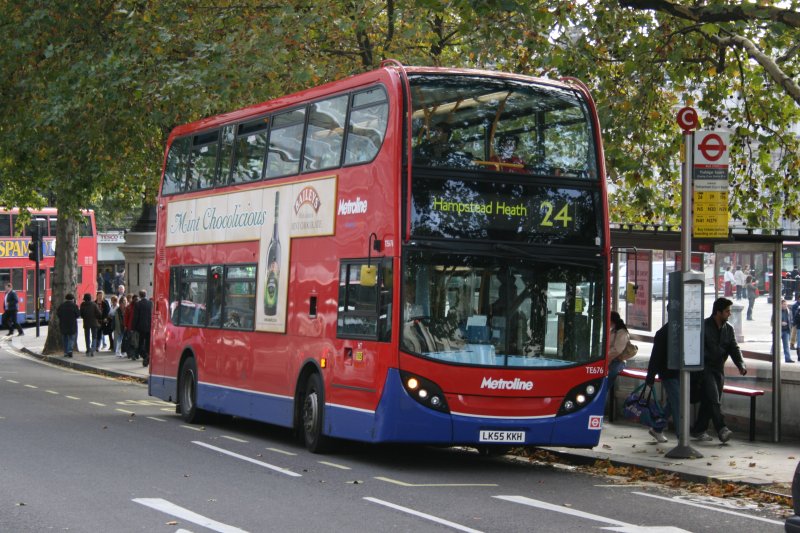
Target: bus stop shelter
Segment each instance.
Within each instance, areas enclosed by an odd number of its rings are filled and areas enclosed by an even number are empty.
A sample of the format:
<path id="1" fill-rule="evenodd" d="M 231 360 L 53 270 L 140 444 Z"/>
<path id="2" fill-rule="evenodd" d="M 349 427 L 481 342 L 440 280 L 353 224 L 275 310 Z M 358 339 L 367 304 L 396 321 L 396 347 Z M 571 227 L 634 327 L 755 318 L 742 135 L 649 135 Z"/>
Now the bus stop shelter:
<path id="1" fill-rule="evenodd" d="M 699 253 L 704 258 L 710 257 L 713 264 L 707 265 L 714 270 L 710 287 L 708 282 L 705 289 L 706 295 L 713 294 L 714 299 L 724 294 L 724 284 L 720 282 L 720 274 L 729 266 L 750 265 L 758 280 L 760 290 L 769 295 L 767 300 L 771 305 L 771 309 L 759 311 L 768 314 L 772 340 L 770 354 L 754 353 L 745 350 L 745 357 L 771 361 L 771 371 L 772 397 L 771 438 L 775 443 L 781 440 L 781 390 L 780 367 L 782 360 L 780 329 L 780 304 L 782 296 L 782 285 L 774 280 L 781 280 L 782 264 L 782 245 L 785 240 L 797 239 L 797 235 L 789 236 L 781 232 L 769 234 L 754 231 L 732 232 L 726 240 L 692 239 L 692 257 Z M 619 309 L 620 298 L 624 299 L 625 287 L 620 285 L 620 279 L 627 279 L 626 272 L 620 269 L 620 259 L 645 250 L 661 255 L 660 266 L 666 270 L 669 264 L 667 257 L 678 258 L 670 267 L 670 271 L 679 270 L 681 242 L 681 234 L 678 228 L 654 225 L 621 225 L 611 228 L 612 268 L 612 304 L 614 309 Z M 735 329 L 741 332 L 742 306 L 735 305 L 738 316 L 731 317 Z M 666 304 L 663 299 L 657 304 L 648 305 L 661 305 L 660 313 L 649 312 L 651 318 L 655 313 L 662 317 L 662 322 L 666 320 Z M 647 322 L 645 330 L 653 332 L 662 325 Z M 652 341 L 652 335 L 639 334 L 640 340 Z M 710 316 L 710 309 L 704 309 L 704 316 Z M 666 272 L 661 279 L 666 280 Z M 663 290 L 666 294 L 666 283 Z"/>

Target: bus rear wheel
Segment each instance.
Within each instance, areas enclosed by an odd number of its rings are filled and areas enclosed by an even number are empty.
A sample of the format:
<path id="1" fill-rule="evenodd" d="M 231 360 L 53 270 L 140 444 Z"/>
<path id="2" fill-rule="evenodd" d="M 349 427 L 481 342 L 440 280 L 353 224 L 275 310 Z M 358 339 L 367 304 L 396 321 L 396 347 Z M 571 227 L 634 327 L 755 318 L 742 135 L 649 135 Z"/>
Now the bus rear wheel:
<path id="1" fill-rule="evenodd" d="M 321 379 L 318 373 L 313 373 L 308 378 L 304 393 L 301 413 L 302 417 L 303 435 L 306 448 L 313 453 L 322 453 L 328 449 L 329 445 L 329 439 L 322 434 L 324 418 L 324 391 Z"/>
<path id="2" fill-rule="evenodd" d="M 188 358 L 184 363 L 181 369 L 179 384 L 179 401 L 178 408 L 182 419 L 188 423 L 195 423 L 200 422 L 200 411 L 197 407 L 196 401 L 197 395 L 197 368 L 194 358 Z"/>

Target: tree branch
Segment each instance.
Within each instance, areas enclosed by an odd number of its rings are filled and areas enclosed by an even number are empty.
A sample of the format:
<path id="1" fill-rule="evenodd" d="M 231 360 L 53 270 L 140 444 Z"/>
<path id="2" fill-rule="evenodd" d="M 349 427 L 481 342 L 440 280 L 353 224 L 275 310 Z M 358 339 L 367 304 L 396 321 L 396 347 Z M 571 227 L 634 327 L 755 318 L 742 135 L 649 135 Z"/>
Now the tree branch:
<path id="1" fill-rule="evenodd" d="M 762 6 L 754 4 L 731 5 L 685 6 L 676 4 L 668 0 L 619 0 L 619 6 L 628 8 L 657 11 L 669 14 L 675 17 L 696 22 L 709 23 L 765 20 L 782 23 L 795 28 L 800 28 L 800 13 L 791 10 L 770 6 Z"/>
<path id="2" fill-rule="evenodd" d="M 713 42 L 720 46 L 736 46 L 745 50 L 749 56 L 762 66 L 771 78 L 800 106 L 800 86 L 789 77 L 772 58 L 768 56 L 758 49 L 752 41 L 744 37 L 737 35 L 733 35 L 728 37 L 708 36 Z"/>

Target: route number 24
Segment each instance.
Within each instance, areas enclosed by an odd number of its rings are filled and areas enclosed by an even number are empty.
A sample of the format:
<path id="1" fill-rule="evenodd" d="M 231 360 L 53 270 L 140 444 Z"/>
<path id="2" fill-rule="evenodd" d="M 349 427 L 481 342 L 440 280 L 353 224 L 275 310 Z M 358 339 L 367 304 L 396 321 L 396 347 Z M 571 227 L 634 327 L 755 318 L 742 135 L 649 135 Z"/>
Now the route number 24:
<path id="1" fill-rule="evenodd" d="M 573 222 L 573 217 L 569 215 L 569 204 L 564 204 L 563 207 L 556 212 L 556 206 L 552 203 L 548 201 L 544 201 L 539 205 L 544 212 L 544 216 L 540 224 L 541 226 L 552 227 L 555 225 L 560 223 L 563 227 L 567 227 Z"/>

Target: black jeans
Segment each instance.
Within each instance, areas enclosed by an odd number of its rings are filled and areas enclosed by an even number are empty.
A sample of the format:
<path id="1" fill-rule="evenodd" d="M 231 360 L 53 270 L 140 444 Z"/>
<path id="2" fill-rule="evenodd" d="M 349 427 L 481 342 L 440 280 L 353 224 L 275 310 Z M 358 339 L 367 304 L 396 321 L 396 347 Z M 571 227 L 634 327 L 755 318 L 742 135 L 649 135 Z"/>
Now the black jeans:
<path id="1" fill-rule="evenodd" d="M 20 335 L 24 332 L 21 327 L 17 321 L 17 311 L 7 311 L 3 313 L 4 322 L 8 326 L 9 330 L 9 335 L 13 334 L 15 327 Z"/>
<path id="2" fill-rule="evenodd" d="M 698 434 L 706 431 L 708 428 L 709 421 L 713 422 L 714 428 L 718 431 L 725 427 L 724 417 L 721 410 L 721 400 L 724 383 L 724 373 L 715 369 L 710 369 L 706 368 L 703 372 L 703 379 L 702 396 L 700 402 L 697 419 L 691 431 L 692 434 Z"/>

